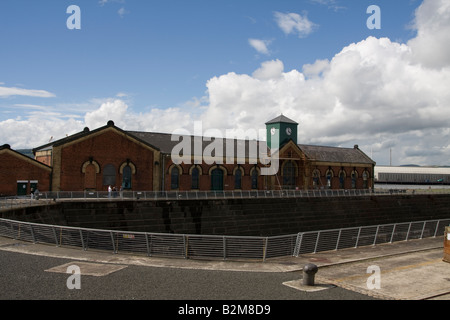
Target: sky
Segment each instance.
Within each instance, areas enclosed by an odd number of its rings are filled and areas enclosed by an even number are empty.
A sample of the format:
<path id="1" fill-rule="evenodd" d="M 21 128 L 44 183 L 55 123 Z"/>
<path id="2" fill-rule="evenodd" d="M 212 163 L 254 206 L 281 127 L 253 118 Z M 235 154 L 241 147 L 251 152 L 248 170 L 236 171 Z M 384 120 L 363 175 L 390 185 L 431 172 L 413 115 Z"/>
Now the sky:
<path id="1" fill-rule="evenodd" d="M 201 121 L 203 130 L 264 129 L 266 122 L 282 114 L 298 122 L 298 144 L 352 147 L 356 144 L 379 165 L 450 165 L 450 1 L 444 0 L 168 0 L 161 1 L 145 0 L 1 0 L 0 8 L 0 144 L 10 144 L 13 149 L 32 148 L 83 130 L 85 126 L 95 130 L 111 120 L 121 129 L 171 133 L 182 128 L 193 133 L 194 124 Z M 69 10 L 74 4 L 80 11 Z"/>

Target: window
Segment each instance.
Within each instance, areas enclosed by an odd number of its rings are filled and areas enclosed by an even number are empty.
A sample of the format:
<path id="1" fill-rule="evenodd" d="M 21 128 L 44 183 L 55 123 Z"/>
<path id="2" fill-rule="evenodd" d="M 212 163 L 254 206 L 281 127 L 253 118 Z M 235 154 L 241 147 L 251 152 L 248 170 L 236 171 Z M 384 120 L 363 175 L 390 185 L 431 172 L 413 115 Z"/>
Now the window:
<path id="1" fill-rule="evenodd" d="M 340 189 L 344 189 L 345 187 L 345 181 L 346 175 L 344 170 L 341 170 L 339 174 L 339 187 Z"/>
<path id="2" fill-rule="evenodd" d="M 370 176 L 368 171 L 366 170 L 365 169 L 362 176 L 363 178 L 363 188 L 366 189 L 368 188 L 368 180 Z"/>
<path id="3" fill-rule="evenodd" d="M 215 169 L 211 171 L 211 190 L 219 191 L 223 190 L 223 184 L 224 172 L 219 168 L 215 168 Z"/>
<path id="4" fill-rule="evenodd" d="M 96 187 L 96 169 L 94 165 L 92 164 L 88 164 L 85 168 L 85 189 L 95 189 Z"/>
<path id="5" fill-rule="evenodd" d="M 356 170 L 353 170 L 351 174 L 352 188 L 355 189 L 356 187 L 356 181 L 358 177 L 358 174 Z"/>
<path id="6" fill-rule="evenodd" d="M 235 189 L 242 189 L 242 170 L 239 166 L 235 171 Z"/>
<path id="7" fill-rule="evenodd" d="M 320 171 L 317 169 L 316 168 L 313 172 L 313 188 L 316 189 L 319 187 L 320 181 Z"/>
<path id="8" fill-rule="evenodd" d="M 105 166 L 103 172 L 103 185 L 108 185 L 115 186 L 116 182 L 116 171 L 114 165 L 110 164 L 109 164 Z"/>
<path id="9" fill-rule="evenodd" d="M 171 172 L 171 189 L 178 189 L 179 187 L 179 180 L 180 170 L 177 168 L 179 167 L 173 166 Z"/>
<path id="10" fill-rule="evenodd" d="M 258 189 L 258 170 L 255 168 L 253 168 L 251 172 L 251 188 L 254 189 Z"/>
<path id="11" fill-rule="evenodd" d="M 289 161 L 284 164 L 283 171 L 283 184 L 285 188 L 291 189 L 295 188 L 296 167 L 293 161 Z"/>
<path id="12" fill-rule="evenodd" d="M 329 168 L 326 173 L 327 184 L 327 188 L 330 189 L 331 189 L 331 181 L 334 175 L 333 170 L 330 168 Z"/>
<path id="13" fill-rule="evenodd" d="M 128 165 L 123 168 L 123 178 L 122 185 L 123 189 L 131 189 L 132 187 L 132 168 Z"/>
<path id="14" fill-rule="evenodd" d="M 192 182 L 191 189 L 199 189 L 199 178 L 200 172 L 198 168 L 196 167 L 194 167 L 191 172 L 191 176 Z"/>

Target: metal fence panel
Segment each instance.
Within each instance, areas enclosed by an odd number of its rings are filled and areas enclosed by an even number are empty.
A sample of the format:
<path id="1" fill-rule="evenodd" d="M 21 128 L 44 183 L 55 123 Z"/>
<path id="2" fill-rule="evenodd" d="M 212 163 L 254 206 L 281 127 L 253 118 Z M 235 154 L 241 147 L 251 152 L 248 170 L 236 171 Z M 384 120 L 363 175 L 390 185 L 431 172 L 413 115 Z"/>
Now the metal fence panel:
<path id="1" fill-rule="evenodd" d="M 213 236 L 191 235 L 186 235 L 186 242 L 187 254 L 186 258 L 224 258 L 225 252 L 225 242 L 223 236 Z"/>
<path id="2" fill-rule="evenodd" d="M 191 258 L 246 259 L 255 259 L 265 261 L 266 259 L 312 253 L 393 242 L 439 236 L 444 235 L 445 227 L 450 223 L 450 219 L 441 220 L 410 222 L 373 226 L 305 232 L 292 235 L 268 237 L 250 237 L 226 236 L 165 234 L 125 231 L 115 231 L 47 225 L 0 219 L 0 236 L 26 241 L 76 247 L 86 250 L 99 250 L 117 253 L 122 252 L 145 254 L 149 256 L 165 256 Z"/>
<path id="3" fill-rule="evenodd" d="M 288 256 L 292 256 L 296 245 L 297 238 L 297 234 L 293 235 L 267 237 L 267 242 L 266 246 L 264 259 L 268 259 L 278 257 Z"/>

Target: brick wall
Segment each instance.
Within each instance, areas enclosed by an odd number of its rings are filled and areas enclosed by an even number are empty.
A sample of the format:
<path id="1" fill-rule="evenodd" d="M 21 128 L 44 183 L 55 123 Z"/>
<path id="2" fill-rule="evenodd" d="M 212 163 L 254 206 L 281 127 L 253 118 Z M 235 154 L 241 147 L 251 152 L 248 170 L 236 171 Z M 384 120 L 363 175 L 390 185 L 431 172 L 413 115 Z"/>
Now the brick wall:
<path id="1" fill-rule="evenodd" d="M 55 182 L 55 186 L 54 190 L 77 191 L 86 189 L 86 178 L 82 168 L 85 163 L 94 162 L 99 166 L 99 173 L 97 173 L 94 180 L 90 179 L 89 181 L 95 181 L 96 187 L 91 189 L 95 189 L 99 191 L 106 191 L 108 186 L 103 183 L 104 170 L 107 165 L 113 165 L 115 174 L 115 178 L 112 185 L 119 188 L 122 184 L 123 175 L 120 171 L 120 167 L 127 163 L 135 169 L 131 182 L 133 190 L 153 190 L 153 184 L 154 152 L 150 149 L 142 144 L 136 142 L 113 129 L 102 131 L 101 134 L 91 135 L 78 140 L 74 143 L 60 146 L 60 166 L 54 164 L 55 178 L 60 180 Z M 56 161 L 56 151 L 54 155 Z"/>
<path id="2" fill-rule="evenodd" d="M 8 149 L 9 150 L 4 149 L 0 151 L 0 195 L 5 196 L 17 195 L 17 181 L 28 181 L 26 193 L 30 195 L 30 181 L 38 181 L 38 189 L 41 191 L 49 191 L 50 186 L 51 168 L 45 166 L 35 161 Z"/>
<path id="3" fill-rule="evenodd" d="M 55 220 L 64 221 L 70 226 L 131 231 L 139 231 L 187 234 L 266 236 L 293 234 L 304 231 L 312 231 L 404 222 L 443 219 L 449 219 L 450 195 L 436 195 L 430 196 L 422 195 L 408 196 L 397 196 L 350 197 L 320 198 L 256 199 L 199 200 L 165 201 L 124 201 L 59 203 L 60 219 L 51 218 Z M 3 213 L 3 218 L 9 218 L 8 213 Z M 39 215 L 44 219 L 47 214 L 43 213 Z"/>

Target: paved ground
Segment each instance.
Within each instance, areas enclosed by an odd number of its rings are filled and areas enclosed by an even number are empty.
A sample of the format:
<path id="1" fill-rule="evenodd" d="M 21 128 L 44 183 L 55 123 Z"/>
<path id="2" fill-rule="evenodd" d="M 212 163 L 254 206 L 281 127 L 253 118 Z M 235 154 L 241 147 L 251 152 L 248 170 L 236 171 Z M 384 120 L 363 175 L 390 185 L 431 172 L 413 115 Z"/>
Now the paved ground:
<path id="1" fill-rule="evenodd" d="M 230 300 L 234 301 L 249 300 L 351 300 L 396 299 L 416 300 L 421 299 L 450 299 L 450 263 L 443 261 L 443 237 L 439 237 L 354 249 L 350 249 L 271 260 L 266 262 L 210 261 L 176 259 L 126 255 L 106 252 L 83 251 L 78 249 L 28 243 L 0 237 L 0 300 L 42 300 L 89 300 L 93 299 L 126 300 L 140 299 L 151 300 Z M 314 288 L 302 286 L 302 267 L 308 263 L 314 263 L 319 267 Z M 80 272 L 80 277 L 67 271 L 70 266 L 76 266 Z M 80 289 L 69 289 L 68 285 L 74 287 L 79 283 Z"/>

